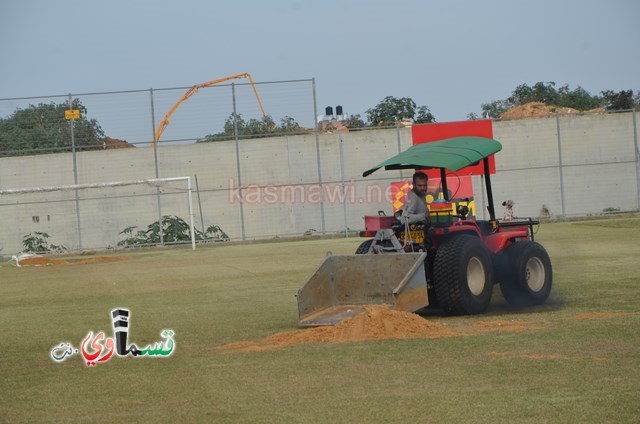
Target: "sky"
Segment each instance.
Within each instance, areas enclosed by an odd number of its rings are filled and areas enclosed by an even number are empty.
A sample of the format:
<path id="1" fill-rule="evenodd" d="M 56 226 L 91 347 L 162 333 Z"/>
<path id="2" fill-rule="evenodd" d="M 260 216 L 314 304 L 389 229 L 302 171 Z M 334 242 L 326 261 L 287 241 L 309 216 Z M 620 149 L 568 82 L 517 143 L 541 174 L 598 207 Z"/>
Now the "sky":
<path id="1" fill-rule="evenodd" d="M 418 106 L 428 106 L 438 122 L 465 120 L 470 112 L 481 113 L 481 104 L 507 98 L 518 85 L 552 81 L 575 89 L 578 85 L 594 95 L 604 90 L 640 90 L 640 0 L 484 0 L 480 1 L 444 0 L 346 0 L 336 1 L 268 0 L 223 1 L 209 0 L 82 0 L 0 0 L 0 99 L 61 94 L 181 87 L 247 71 L 258 82 L 315 78 L 318 111 L 329 105 L 342 105 L 346 113 L 362 115 L 387 96 L 412 98 Z"/>

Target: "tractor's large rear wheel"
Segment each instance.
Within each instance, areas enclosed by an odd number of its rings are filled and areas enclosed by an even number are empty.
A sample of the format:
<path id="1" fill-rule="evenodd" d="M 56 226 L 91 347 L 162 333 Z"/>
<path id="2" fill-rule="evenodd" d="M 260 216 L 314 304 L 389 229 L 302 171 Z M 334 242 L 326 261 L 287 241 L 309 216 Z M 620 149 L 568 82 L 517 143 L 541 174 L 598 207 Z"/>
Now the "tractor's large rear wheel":
<path id="1" fill-rule="evenodd" d="M 434 289 L 439 305 L 444 308 L 446 312 L 454 314 L 478 314 L 484 312 L 490 303 L 493 283 L 493 274 L 491 254 L 479 238 L 469 235 L 457 235 L 445 242 L 438 248 L 434 263 Z"/>
<path id="2" fill-rule="evenodd" d="M 539 305 L 545 302 L 550 293 L 552 284 L 552 268 L 550 259 L 544 247 L 533 241 L 522 241 L 515 243 L 506 249 L 504 253 L 508 262 L 505 270 L 500 280 L 500 286 L 504 297 L 512 306 L 526 306 Z"/>

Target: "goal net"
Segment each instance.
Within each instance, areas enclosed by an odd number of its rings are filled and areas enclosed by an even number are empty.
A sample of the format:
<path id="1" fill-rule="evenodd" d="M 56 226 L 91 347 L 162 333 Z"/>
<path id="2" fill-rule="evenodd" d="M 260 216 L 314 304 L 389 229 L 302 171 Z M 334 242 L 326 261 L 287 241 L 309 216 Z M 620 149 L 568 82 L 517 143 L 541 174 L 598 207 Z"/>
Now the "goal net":
<path id="1" fill-rule="evenodd" d="M 125 181 L 4 189 L 0 189 L 0 214 L 4 219 L 0 220 L 0 256 L 25 251 L 28 246 L 55 251 L 77 251 L 163 244 L 190 243 L 195 250 L 196 238 L 192 200 L 191 177 L 173 177 Z"/>

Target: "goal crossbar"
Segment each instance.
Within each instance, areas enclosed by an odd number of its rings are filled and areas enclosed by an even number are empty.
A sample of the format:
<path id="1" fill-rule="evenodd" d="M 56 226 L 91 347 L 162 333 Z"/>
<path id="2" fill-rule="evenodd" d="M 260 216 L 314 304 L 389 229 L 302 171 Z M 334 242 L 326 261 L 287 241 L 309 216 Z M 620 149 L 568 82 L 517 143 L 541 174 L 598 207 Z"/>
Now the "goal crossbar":
<path id="1" fill-rule="evenodd" d="M 195 250 L 195 244 L 194 215 L 192 203 L 192 192 L 191 179 L 188 175 L 184 177 L 178 177 L 160 178 L 136 180 L 111 182 L 78 184 L 68 185 L 62 185 L 39 187 L 32 187 L 12 189 L 0 189 L 0 196 L 4 195 L 61 191 L 79 190 L 96 188 L 117 187 L 121 187 L 133 185 L 141 185 L 145 184 L 157 187 L 161 187 L 170 182 L 179 181 L 186 181 L 187 185 L 189 213 L 189 221 L 192 249 Z"/>
<path id="2" fill-rule="evenodd" d="M 32 193 L 60 191 L 75 190 L 96 188 L 115 187 L 119 187 L 133 185 L 140 185 L 145 184 L 160 187 L 164 185 L 163 183 L 175 181 L 186 180 L 188 183 L 188 189 L 191 189 L 190 177 L 174 177 L 170 178 L 162 178 L 135 180 L 112 182 L 79 184 L 69 185 L 60 185 L 40 187 L 32 187 L 12 189 L 0 189 L 0 195 Z"/>

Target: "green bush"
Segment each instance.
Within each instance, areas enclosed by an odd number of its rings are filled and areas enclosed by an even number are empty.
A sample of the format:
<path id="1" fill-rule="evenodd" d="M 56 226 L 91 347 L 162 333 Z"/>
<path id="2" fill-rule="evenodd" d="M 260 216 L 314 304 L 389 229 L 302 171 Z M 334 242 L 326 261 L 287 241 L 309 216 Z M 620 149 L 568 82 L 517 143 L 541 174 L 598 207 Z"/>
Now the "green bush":
<path id="1" fill-rule="evenodd" d="M 55 245 L 48 242 L 49 235 L 47 233 L 41 232 L 36 231 L 36 232 L 28 234 L 23 237 L 23 243 L 24 252 L 29 253 L 63 252 L 68 250 L 65 246 L 61 245 Z"/>
<path id="2" fill-rule="evenodd" d="M 139 230 L 134 233 L 137 226 L 133 226 L 127 227 L 119 233 L 127 236 L 124 240 L 119 241 L 117 245 L 121 247 L 146 246 L 152 246 L 161 244 L 160 231 L 160 225 L 158 221 L 154 221 L 153 223 L 149 224 L 146 230 Z M 162 242 L 167 244 L 182 243 L 191 241 L 190 229 L 189 224 L 179 217 L 175 216 L 162 216 Z M 228 236 L 218 225 L 212 225 L 207 228 L 205 232 L 195 229 L 194 230 L 196 240 L 221 241 L 230 241 Z"/>

